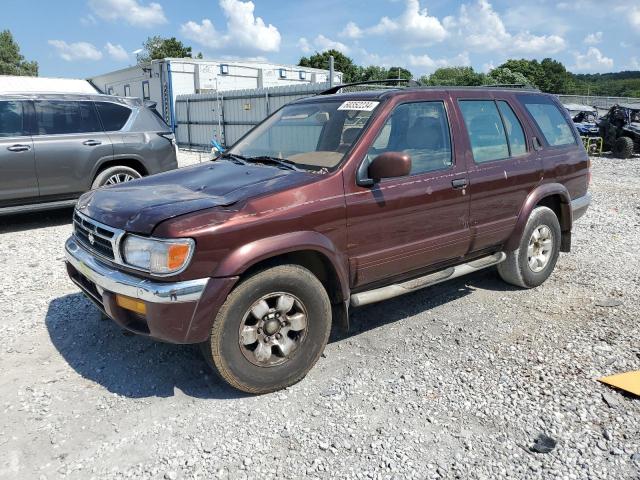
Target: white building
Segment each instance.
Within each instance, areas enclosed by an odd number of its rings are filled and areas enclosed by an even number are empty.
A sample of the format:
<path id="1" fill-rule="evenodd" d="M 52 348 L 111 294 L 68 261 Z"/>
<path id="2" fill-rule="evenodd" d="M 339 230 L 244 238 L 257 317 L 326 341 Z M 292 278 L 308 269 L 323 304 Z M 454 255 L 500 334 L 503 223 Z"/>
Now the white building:
<path id="1" fill-rule="evenodd" d="M 148 67 L 135 66 L 93 77 L 88 80 L 105 94 L 137 97 L 157 102 L 157 108 L 169 125 L 175 130 L 175 100 L 178 95 L 198 93 L 221 92 L 232 90 L 260 88 L 305 83 L 325 83 L 329 81 L 329 71 L 305 67 L 249 61 L 201 60 L 188 58 L 176 59 L 153 60 Z M 334 72 L 334 83 L 342 83 L 342 73 Z"/>
<path id="2" fill-rule="evenodd" d="M 98 92 L 87 80 L 77 79 L 55 78 L 19 76 L 0 75 L 0 93 L 29 93 L 33 92 L 60 93 L 83 93 L 94 94 Z"/>

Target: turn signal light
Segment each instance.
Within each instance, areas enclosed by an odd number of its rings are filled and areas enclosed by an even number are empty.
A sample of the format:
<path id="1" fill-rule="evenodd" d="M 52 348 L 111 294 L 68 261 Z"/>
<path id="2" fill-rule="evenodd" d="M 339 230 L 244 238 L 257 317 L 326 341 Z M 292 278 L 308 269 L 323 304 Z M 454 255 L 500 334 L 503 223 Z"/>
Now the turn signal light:
<path id="1" fill-rule="evenodd" d="M 143 301 L 122 295 L 116 293 L 116 304 L 124 309 L 129 310 L 141 315 L 146 315 L 146 306 Z"/>

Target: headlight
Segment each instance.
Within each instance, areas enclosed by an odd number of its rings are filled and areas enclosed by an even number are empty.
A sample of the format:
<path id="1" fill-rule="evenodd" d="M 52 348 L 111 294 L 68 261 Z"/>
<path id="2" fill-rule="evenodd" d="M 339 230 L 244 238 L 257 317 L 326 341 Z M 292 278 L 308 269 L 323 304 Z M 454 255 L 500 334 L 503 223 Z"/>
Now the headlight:
<path id="1" fill-rule="evenodd" d="M 191 239 L 153 239 L 129 235 L 125 237 L 123 245 L 123 255 L 125 263 L 133 267 L 141 269 L 153 274 L 169 274 L 177 272 L 185 268 L 191 258 L 194 248 L 195 242 Z"/>

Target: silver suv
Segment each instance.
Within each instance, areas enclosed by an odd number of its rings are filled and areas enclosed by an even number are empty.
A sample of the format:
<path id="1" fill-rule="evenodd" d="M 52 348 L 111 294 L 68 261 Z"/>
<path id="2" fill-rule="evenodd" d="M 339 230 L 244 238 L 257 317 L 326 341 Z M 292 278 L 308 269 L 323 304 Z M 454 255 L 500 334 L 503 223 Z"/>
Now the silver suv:
<path id="1" fill-rule="evenodd" d="M 70 94 L 31 94 L 0 94 L 0 214 L 15 213 L 28 210 L 41 210 L 73 205 L 79 195 L 90 189 L 125 182 L 149 175 L 177 168 L 175 138 L 169 127 L 156 112 L 153 104 L 136 99 L 102 95 Z"/>

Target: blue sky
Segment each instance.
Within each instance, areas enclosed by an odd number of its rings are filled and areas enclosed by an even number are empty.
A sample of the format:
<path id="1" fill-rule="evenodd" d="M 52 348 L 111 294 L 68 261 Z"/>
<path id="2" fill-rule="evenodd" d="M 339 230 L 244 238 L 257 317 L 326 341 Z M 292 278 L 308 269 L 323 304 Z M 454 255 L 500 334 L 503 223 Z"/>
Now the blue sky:
<path id="1" fill-rule="evenodd" d="M 40 76 L 87 77 L 135 64 L 135 52 L 150 35 L 175 36 L 210 58 L 261 58 L 282 63 L 297 63 L 300 56 L 333 47 L 344 52 L 360 64 L 401 65 L 420 75 L 448 65 L 470 65 L 484 72 L 508 58 L 557 58 L 574 72 L 601 72 L 640 69 L 640 0 L 576 0 L 565 2 L 538 0 L 503 1 L 473 0 L 458 2 L 437 0 L 303 0 L 292 2 L 284 0 L 66 0 L 62 2 L 47 0 L 3 0 L 1 29 L 9 28 L 17 39 L 25 56 L 40 63 Z"/>

